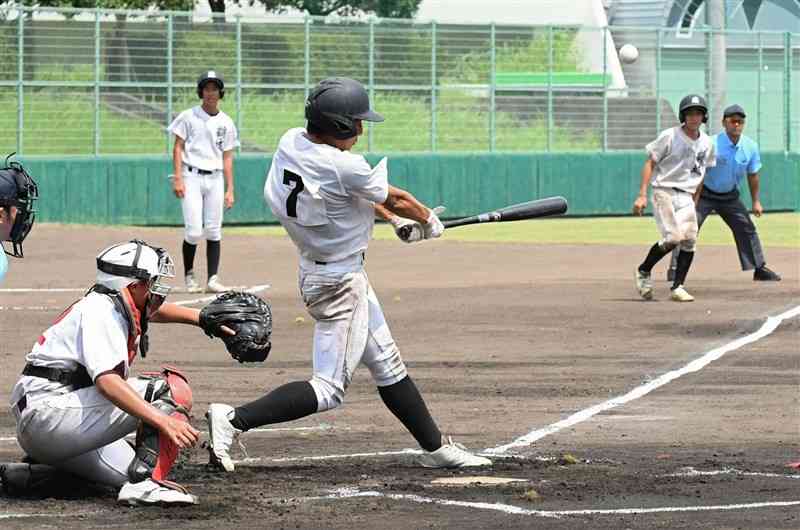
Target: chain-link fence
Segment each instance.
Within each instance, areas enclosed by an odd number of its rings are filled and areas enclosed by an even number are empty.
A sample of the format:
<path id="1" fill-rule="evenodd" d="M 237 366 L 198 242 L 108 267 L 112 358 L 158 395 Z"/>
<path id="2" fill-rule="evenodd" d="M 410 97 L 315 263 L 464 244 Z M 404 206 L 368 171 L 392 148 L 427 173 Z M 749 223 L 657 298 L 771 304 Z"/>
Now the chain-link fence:
<path id="1" fill-rule="evenodd" d="M 736 102 L 748 109 L 747 133 L 759 141 L 764 149 L 797 151 L 800 144 L 800 35 L 774 32 L 744 33 L 693 30 L 689 35 L 666 29 L 441 24 L 381 19 L 365 20 L 279 17 L 202 19 L 190 13 L 21 8 L 0 14 L 0 152 L 16 151 L 24 155 L 161 154 L 172 149 L 165 127 L 178 112 L 198 103 L 195 82 L 201 71 L 213 68 L 226 78 L 226 94 L 222 107 L 238 124 L 244 152 L 271 152 L 285 129 L 303 124 L 303 102 L 309 90 L 323 77 L 335 75 L 357 78 L 369 88 L 375 108 L 388 120 L 368 128 L 358 148 L 365 151 L 597 151 L 641 148 L 662 129 L 677 122 L 676 104 L 685 93 L 706 94 L 713 111 L 710 127 L 715 130 L 720 107 Z M 615 50 L 627 42 L 639 48 L 638 61 L 621 64 Z"/>

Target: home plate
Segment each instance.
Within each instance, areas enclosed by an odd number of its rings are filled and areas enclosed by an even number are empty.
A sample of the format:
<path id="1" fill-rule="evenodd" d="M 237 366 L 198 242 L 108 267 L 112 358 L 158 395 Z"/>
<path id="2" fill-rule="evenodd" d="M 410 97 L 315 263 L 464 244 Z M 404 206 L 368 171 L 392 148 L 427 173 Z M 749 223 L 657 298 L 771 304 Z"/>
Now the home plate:
<path id="1" fill-rule="evenodd" d="M 446 485 L 450 486 L 469 485 L 473 485 L 490 486 L 507 484 L 517 482 L 527 482 L 526 479 L 504 477 L 486 476 L 460 476 L 456 477 L 447 477 L 434 479 L 431 483 L 434 485 Z"/>

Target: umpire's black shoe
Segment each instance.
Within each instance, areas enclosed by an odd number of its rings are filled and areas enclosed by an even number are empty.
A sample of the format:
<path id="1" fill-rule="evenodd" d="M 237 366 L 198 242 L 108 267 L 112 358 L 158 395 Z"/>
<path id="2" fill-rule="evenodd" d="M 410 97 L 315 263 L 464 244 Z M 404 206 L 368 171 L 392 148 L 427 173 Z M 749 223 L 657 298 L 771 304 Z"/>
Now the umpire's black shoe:
<path id="1" fill-rule="evenodd" d="M 755 269 L 753 276 L 754 281 L 781 281 L 781 276 L 764 265 L 764 266 Z"/>

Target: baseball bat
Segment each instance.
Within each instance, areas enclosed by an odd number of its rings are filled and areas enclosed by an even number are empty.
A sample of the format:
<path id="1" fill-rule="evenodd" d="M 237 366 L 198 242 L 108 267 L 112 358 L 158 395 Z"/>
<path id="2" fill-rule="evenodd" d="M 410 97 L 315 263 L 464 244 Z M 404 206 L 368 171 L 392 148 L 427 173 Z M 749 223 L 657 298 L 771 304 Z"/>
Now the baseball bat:
<path id="1" fill-rule="evenodd" d="M 442 222 L 445 228 L 451 228 L 473 224 L 492 222 L 506 222 L 524 220 L 563 214 L 568 210 L 568 204 L 565 198 L 557 196 L 512 205 L 488 212 L 461 218 L 446 220 Z M 411 226 L 404 226 L 400 230 L 407 232 L 411 231 Z M 402 233 L 405 238 L 410 234 Z"/>

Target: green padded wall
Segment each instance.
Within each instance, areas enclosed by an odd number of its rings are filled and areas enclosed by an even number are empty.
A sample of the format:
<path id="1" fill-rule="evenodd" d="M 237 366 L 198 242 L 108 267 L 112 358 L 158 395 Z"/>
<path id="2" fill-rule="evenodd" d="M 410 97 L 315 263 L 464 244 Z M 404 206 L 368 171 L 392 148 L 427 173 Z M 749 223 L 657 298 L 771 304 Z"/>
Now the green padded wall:
<path id="1" fill-rule="evenodd" d="M 446 204 L 448 217 L 464 216 L 531 199 L 560 195 L 568 199 L 570 206 L 569 214 L 579 216 L 628 214 L 638 190 L 639 176 L 644 154 L 637 152 L 615 152 L 611 153 L 527 153 L 396 154 L 389 157 L 390 183 L 409 190 L 430 206 Z M 172 194 L 170 181 L 165 176 L 171 172 L 171 160 L 164 156 L 110 157 L 21 158 L 40 186 L 39 221 L 47 222 L 80 223 L 96 224 L 182 225 L 180 205 Z M 263 156 L 242 156 L 235 159 L 236 205 L 224 217 L 227 224 L 275 222 L 263 200 L 263 185 L 270 158 Z M 761 196 L 765 209 L 800 211 L 800 154 L 763 153 Z M 369 163 L 375 164 L 382 157 L 368 154 Z M 742 195 L 749 203 L 749 192 Z"/>

